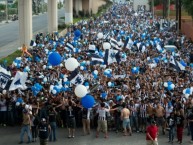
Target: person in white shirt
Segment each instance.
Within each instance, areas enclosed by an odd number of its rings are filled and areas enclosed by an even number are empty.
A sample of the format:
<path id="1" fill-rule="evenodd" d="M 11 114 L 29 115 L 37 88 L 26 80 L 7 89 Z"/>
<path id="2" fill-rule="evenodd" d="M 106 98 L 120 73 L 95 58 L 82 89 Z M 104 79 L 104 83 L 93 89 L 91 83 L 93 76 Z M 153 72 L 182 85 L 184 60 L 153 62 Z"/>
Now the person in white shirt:
<path id="1" fill-rule="evenodd" d="M 108 111 L 109 113 L 110 109 L 105 108 L 105 103 L 102 102 L 100 107 L 97 111 L 98 115 L 98 125 L 97 129 L 96 138 L 98 138 L 100 130 L 101 131 L 102 130 L 105 134 L 105 138 L 108 138 L 107 131 L 107 117 L 106 116 L 108 115 L 106 115 Z"/>

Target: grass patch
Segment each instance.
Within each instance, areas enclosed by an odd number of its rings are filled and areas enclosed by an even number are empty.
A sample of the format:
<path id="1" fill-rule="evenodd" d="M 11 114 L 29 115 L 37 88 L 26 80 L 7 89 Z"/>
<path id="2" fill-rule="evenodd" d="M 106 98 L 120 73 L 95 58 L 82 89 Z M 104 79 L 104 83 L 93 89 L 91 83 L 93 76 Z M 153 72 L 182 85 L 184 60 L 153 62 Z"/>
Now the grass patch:
<path id="1" fill-rule="evenodd" d="M 13 61 L 14 61 L 16 57 L 20 57 L 22 53 L 20 50 L 18 50 L 13 53 L 4 58 L 1 58 L 0 60 L 0 64 L 2 64 L 11 65 Z"/>
<path id="2" fill-rule="evenodd" d="M 79 17 L 74 17 L 73 20 L 73 24 L 74 24 L 82 20 L 85 20 L 89 18 L 83 17 L 85 18 Z M 61 17 L 59 18 L 65 20 L 65 17 Z"/>
<path id="3" fill-rule="evenodd" d="M 83 18 L 77 17 L 79 18 L 74 18 L 73 20 L 73 24 L 74 24 L 82 20 L 85 20 L 89 18 Z"/>
<path id="4" fill-rule="evenodd" d="M 106 12 L 108 8 L 110 8 L 112 4 L 113 3 L 108 2 L 107 4 L 100 7 L 99 6 L 98 12 L 97 14 L 93 14 L 89 16 L 85 17 L 74 17 L 73 20 L 73 24 L 74 24 L 82 20 L 86 20 L 91 18 L 92 17 L 98 17 L 102 15 L 102 13 Z M 1 58 L 0 60 L 0 64 L 2 64 L 11 65 L 15 59 L 16 57 L 20 57 L 22 53 L 20 50 L 18 50 L 13 53 L 4 58 Z M 69 27 L 69 25 L 63 24 L 61 25 L 59 25 L 58 28 L 58 32 L 60 32 L 68 27 Z M 60 17 L 60 19 L 64 19 L 65 21 L 65 17 Z"/>

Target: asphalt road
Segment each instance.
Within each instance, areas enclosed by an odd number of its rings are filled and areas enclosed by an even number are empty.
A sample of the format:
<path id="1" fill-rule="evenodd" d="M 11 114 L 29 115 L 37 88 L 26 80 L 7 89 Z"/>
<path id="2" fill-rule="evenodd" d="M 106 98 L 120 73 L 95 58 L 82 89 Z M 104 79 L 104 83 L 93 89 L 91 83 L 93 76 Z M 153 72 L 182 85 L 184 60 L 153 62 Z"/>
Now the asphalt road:
<path id="1" fill-rule="evenodd" d="M 95 138 L 95 136 L 96 130 L 92 130 L 91 134 L 86 136 L 82 136 L 82 128 L 76 129 L 75 138 L 68 139 L 67 136 L 67 130 L 66 128 L 60 129 L 62 128 L 57 128 L 56 131 L 56 135 L 57 141 L 55 142 L 49 142 L 48 145 L 146 145 L 145 134 L 146 133 L 135 133 L 134 132 L 132 136 L 123 136 L 123 133 L 118 132 L 120 133 L 117 134 L 113 131 L 109 132 L 109 138 L 107 139 L 104 138 L 104 134 L 100 134 L 99 138 Z M 19 141 L 20 131 L 20 127 L 0 127 L 0 137 L 1 137 L 0 141 L 0 145 L 17 145 Z M 179 145 L 176 141 L 176 136 L 173 144 L 169 143 L 168 142 L 168 131 L 167 134 L 163 135 L 161 134 L 158 138 L 159 145 Z M 182 145 L 193 145 L 192 143 L 189 143 L 190 139 L 190 136 L 187 136 L 185 132 L 183 136 L 183 141 Z M 23 145 L 26 145 L 27 140 L 27 136 L 25 134 Z M 37 143 L 32 143 L 29 145 L 39 145 L 39 141 L 35 142 Z"/>
<path id="2" fill-rule="evenodd" d="M 18 21 L 14 21 L 7 24 L 0 24 L 0 58 L 4 57 L 13 52 L 19 47 L 19 23 Z M 33 16 L 33 33 L 35 34 L 39 32 L 47 32 L 47 23 L 48 19 L 47 17 L 47 13 L 45 13 L 37 16 Z M 59 11 L 58 9 L 58 18 L 62 17 L 66 14 L 65 13 L 64 9 L 60 9 Z M 62 20 L 58 19 L 58 20 L 60 24 Z"/>

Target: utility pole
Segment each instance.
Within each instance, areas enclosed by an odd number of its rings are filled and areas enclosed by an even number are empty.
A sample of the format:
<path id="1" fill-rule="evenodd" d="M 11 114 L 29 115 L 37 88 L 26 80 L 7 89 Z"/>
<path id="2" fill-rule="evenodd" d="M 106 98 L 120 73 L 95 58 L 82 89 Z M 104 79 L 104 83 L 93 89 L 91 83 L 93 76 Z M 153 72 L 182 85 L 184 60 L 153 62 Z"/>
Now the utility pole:
<path id="1" fill-rule="evenodd" d="M 167 0 L 163 0 L 163 19 L 167 18 L 167 4 L 168 6 Z"/>
<path id="2" fill-rule="evenodd" d="M 41 3 L 42 9 L 42 13 L 44 13 L 44 0 L 42 0 Z"/>
<path id="3" fill-rule="evenodd" d="M 182 0 L 179 0 L 179 30 L 181 30 L 181 12 L 182 4 Z"/>
<path id="4" fill-rule="evenodd" d="M 177 0 L 175 1 L 176 11 L 176 31 L 179 32 L 179 25 L 178 27 L 179 23 L 179 0 Z"/>
<path id="5" fill-rule="evenodd" d="M 154 22 L 154 17 L 155 13 L 154 8 L 154 0 L 152 0 L 152 8 L 153 20 Z"/>
<path id="6" fill-rule="evenodd" d="M 170 17 L 170 0 L 168 0 L 168 20 Z"/>
<path id="7" fill-rule="evenodd" d="M 8 23 L 8 0 L 4 1 L 6 2 L 6 23 Z"/>

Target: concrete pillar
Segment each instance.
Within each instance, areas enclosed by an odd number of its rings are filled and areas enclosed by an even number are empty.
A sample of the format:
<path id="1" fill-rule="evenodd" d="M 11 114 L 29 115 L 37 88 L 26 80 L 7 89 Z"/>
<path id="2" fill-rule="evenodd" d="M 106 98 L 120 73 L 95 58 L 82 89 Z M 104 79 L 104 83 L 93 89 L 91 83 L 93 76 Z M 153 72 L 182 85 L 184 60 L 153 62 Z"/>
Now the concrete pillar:
<path id="1" fill-rule="evenodd" d="M 82 0 L 82 8 L 84 11 L 85 12 L 89 11 L 89 0 Z"/>
<path id="2" fill-rule="evenodd" d="M 48 32 L 51 33 L 55 31 L 58 31 L 58 9 L 57 0 L 48 0 Z"/>
<path id="3" fill-rule="evenodd" d="M 73 13 L 76 8 L 76 0 L 73 0 Z"/>
<path id="4" fill-rule="evenodd" d="M 74 4 L 75 6 L 76 14 L 78 15 L 80 10 L 81 12 L 82 10 L 82 0 L 76 0 Z"/>
<path id="5" fill-rule="evenodd" d="M 30 44 L 30 42 L 33 36 L 32 25 L 32 0 L 19 0 L 18 2 L 18 6 L 19 22 L 19 33 L 20 45 L 21 47 L 24 43 L 27 46 L 31 45 Z"/>
<path id="6" fill-rule="evenodd" d="M 79 6 L 78 10 L 81 11 L 83 10 L 82 5 L 82 0 L 77 0 L 78 2 L 78 6 Z"/>
<path id="7" fill-rule="evenodd" d="M 73 23 L 73 0 L 66 0 L 65 3 L 65 23 L 68 24 Z"/>
<path id="8" fill-rule="evenodd" d="M 89 0 L 88 3 L 89 1 L 89 13 L 90 15 L 92 10 L 93 12 L 93 0 Z"/>

